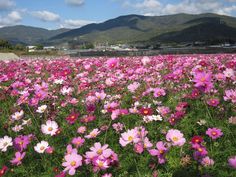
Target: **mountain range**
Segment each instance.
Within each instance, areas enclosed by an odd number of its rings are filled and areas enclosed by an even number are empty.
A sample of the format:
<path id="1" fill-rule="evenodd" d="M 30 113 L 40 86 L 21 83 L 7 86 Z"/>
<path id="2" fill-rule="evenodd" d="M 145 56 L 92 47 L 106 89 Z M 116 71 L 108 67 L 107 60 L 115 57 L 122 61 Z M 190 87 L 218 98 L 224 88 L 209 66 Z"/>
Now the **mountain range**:
<path id="1" fill-rule="evenodd" d="M 225 41 L 236 41 L 236 18 L 234 17 L 227 16 L 209 13 L 194 15 L 181 13 L 181 14 L 158 16 L 153 16 L 131 15 L 121 16 L 114 19 L 111 19 L 101 23 L 97 23 L 89 24 L 80 28 L 74 29 L 66 29 L 50 30 L 39 28 L 23 26 L 22 25 L 0 28 L 0 39 L 6 39 L 13 43 L 33 44 L 40 43 L 54 45 L 66 42 L 79 42 L 102 43 L 106 42 L 113 43 L 121 43 L 158 42 L 169 43 L 173 42 L 178 43 L 184 42 L 205 41 L 212 41 L 216 40 Z"/>

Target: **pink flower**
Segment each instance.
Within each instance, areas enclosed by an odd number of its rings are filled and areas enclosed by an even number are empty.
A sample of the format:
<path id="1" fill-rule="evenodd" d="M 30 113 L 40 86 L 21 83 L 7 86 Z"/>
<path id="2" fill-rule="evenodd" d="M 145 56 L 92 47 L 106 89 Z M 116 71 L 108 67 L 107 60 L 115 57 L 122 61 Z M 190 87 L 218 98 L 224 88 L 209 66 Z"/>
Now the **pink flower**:
<path id="1" fill-rule="evenodd" d="M 110 58 L 112 59 L 107 60 L 107 62 L 106 62 L 108 67 L 110 68 L 114 68 L 115 67 L 119 64 L 119 60 L 115 58 Z"/>
<path id="2" fill-rule="evenodd" d="M 104 91 L 100 92 L 96 92 L 95 95 L 96 96 L 98 100 L 104 100 L 106 96 L 106 93 L 105 95 Z"/>
<path id="3" fill-rule="evenodd" d="M 21 164 L 22 164 L 22 160 L 24 157 L 26 153 L 25 152 L 21 153 L 20 152 L 16 152 L 15 154 L 15 158 L 14 158 L 10 161 L 13 165 L 17 165 L 17 166 Z"/>
<path id="4" fill-rule="evenodd" d="M 166 94 L 165 90 L 160 88 L 155 88 L 154 91 L 154 97 L 157 98 L 161 96 L 165 96 Z"/>
<path id="5" fill-rule="evenodd" d="M 223 131 L 222 133 L 221 129 L 215 128 L 208 128 L 208 130 L 206 132 L 207 135 L 213 139 L 216 139 L 222 136 L 223 135 Z"/>
<path id="6" fill-rule="evenodd" d="M 236 169 L 236 156 L 229 158 L 228 162 L 229 166 L 233 167 L 232 168 Z"/>
<path id="7" fill-rule="evenodd" d="M 210 166 L 214 165 L 214 160 L 209 158 L 207 155 L 206 157 L 202 158 L 201 163 L 203 166 Z"/>
<path id="8" fill-rule="evenodd" d="M 77 129 L 77 133 L 82 134 L 84 134 L 87 129 L 85 126 L 82 126 Z"/>
<path id="9" fill-rule="evenodd" d="M 209 92 L 213 87 L 213 85 L 211 81 L 212 81 L 212 74 L 210 73 L 200 72 L 196 72 L 194 75 L 194 79 L 192 80 L 196 83 L 195 84 L 194 86 L 205 92 Z"/>
<path id="10" fill-rule="evenodd" d="M 103 177 L 112 177 L 112 174 L 111 173 L 107 173 L 103 175 L 101 176 Z"/>
<path id="11" fill-rule="evenodd" d="M 119 123 L 114 123 L 112 126 L 115 131 L 119 133 L 120 132 L 123 130 L 124 125 L 123 124 L 118 122 Z"/>
<path id="12" fill-rule="evenodd" d="M 218 106 L 219 102 L 219 99 L 215 98 L 211 98 L 213 99 L 209 99 L 207 102 L 207 104 L 214 107 Z"/>
<path id="13" fill-rule="evenodd" d="M 226 90 L 225 93 L 224 100 L 226 101 L 230 100 L 233 102 L 231 103 L 236 103 L 236 90 L 231 90 L 233 89 L 229 90 Z"/>
<path id="14" fill-rule="evenodd" d="M 70 154 L 74 153 L 77 154 L 77 149 L 73 149 L 72 145 L 70 144 L 68 145 L 67 146 L 66 150 L 67 150 L 66 154 Z"/>
<path id="15" fill-rule="evenodd" d="M 137 90 L 140 85 L 140 83 L 136 82 L 133 83 L 129 85 L 127 86 L 129 87 L 127 87 L 130 92 L 133 93 Z"/>
<path id="16" fill-rule="evenodd" d="M 168 149 L 165 144 L 164 142 L 160 141 L 156 143 L 156 149 L 153 149 L 149 150 L 150 155 L 155 156 L 157 156 L 158 160 L 158 163 L 161 164 L 165 163 L 166 162 L 165 155 L 167 153 Z"/>
<path id="17" fill-rule="evenodd" d="M 75 148 L 81 147 L 84 143 L 85 141 L 86 140 L 80 137 L 76 137 L 78 138 L 73 138 L 72 143 L 73 144 L 77 147 Z"/>
<path id="18" fill-rule="evenodd" d="M 79 155 L 75 153 L 71 153 L 73 154 L 67 154 L 64 159 L 65 159 L 65 162 L 62 163 L 62 166 L 67 167 L 63 170 L 65 171 L 63 172 L 68 171 L 69 175 L 74 175 L 76 171 L 76 168 L 79 168 L 77 167 L 82 166 L 82 156 Z"/>
<path id="19" fill-rule="evenodd" d="M 93 161 L 93 165 L 95 166 L 95 170 L 97 168 L 104 170 L 108 168 L 109 168 L 109 161 L 107 159 L 103 159 L 95 158 Z"/>
<path id="20" fill-rule="evenodd" d="M 174 129 L 170 129 L 170 131 L 169 129 L 166 135 L 166 140 L 172 143 L 173 146 L 183 146 L 186 141 L 185 138 L 184 138 L 182 133 L 178 130 Z"/>
<path id="21" fill-rule="evenodd" d="M 13 142 L 14 147 L 19 151 L 21 152 L 25 149 L 27 148 L 27 147 L 30 142 L 30 135 L 26 136 L 25 134 L 24 136 L 20 135 L 21 136 L 16 137 Z"/>
<path id="22" fill-rule="evenodd" d="M 107 144 L 106 144 L 102 146 L 100 142 L 96 142 L 98 143 L 95 143 L 93 147 L 90 148 L 91 151 L 87 152 L 86 153 L 86 158 L 92 159 L 97 156 L 99 156 L 101 158 L 107 158 L 111 156 L 113 152 L 111 149 L 109 149 Z"/>
<path id="23" fill-rule="evenodd" d="M 100 135 L 100 133 L 99 129 L 95 128 L 97 129 L 93 129 L 89 134 L 85 136 L 85 138 L 90 139 L 96 138 L 99 133 Z"/>
<path id="24" fill-rule="evenodd" d="M 140 139 L 138 133 L 138 131 L 134 129 L 130 130 L 127 130 L 129 131 L 122 133 L 120 138 L 119 142 L 123 147 L 131 143 L 137 143 Z"/>

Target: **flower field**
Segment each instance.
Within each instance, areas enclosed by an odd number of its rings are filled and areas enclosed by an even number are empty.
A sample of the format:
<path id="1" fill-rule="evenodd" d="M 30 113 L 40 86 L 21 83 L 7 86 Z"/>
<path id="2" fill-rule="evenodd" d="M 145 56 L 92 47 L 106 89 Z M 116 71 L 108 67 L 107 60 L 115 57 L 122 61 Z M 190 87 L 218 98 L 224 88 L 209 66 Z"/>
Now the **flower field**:
<path id="1" fill-rule="evenodd" d="M 46 60 L 40 59 L 23 59 L 16 61 L 0 61 L 0 176 L 19 177 L 54 177 L 74 176 L 89 177 L 189 177 L 236 177 L 236 55 L 230 54 L 218 54 L 216 55 L 168 55 L 148 57 L 96 58 L 73 59 L 64 57 Z"/>

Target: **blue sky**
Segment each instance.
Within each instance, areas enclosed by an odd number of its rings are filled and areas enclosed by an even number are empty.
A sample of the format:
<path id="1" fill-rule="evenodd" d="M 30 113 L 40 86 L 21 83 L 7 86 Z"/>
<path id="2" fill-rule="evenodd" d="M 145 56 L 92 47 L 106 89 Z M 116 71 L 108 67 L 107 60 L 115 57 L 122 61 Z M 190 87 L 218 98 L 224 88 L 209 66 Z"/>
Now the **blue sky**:
<path id="1" fill-rule="evenodd" d="M 64 27 L 67 28 L 77 28 L 92 22 L 100 22 L 123 15 L 131 14 L 152 15 L 164 15 L 180 13 L 187 13 L 196 14 L 210 12 L 227 15 L 236 16 L 236 0 L 0 0 L 0 27 L 9 26 L 20 24 L 41 27 L 49 29 L 55 29 Z"/>

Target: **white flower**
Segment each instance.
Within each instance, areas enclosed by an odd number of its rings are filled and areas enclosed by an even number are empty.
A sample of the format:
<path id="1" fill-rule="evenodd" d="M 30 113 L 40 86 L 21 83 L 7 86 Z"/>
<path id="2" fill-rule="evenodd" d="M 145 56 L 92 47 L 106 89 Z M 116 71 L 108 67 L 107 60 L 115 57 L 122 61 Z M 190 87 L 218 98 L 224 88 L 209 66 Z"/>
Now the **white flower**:
<path id="1" fill-rule="evenodd" d="M 38 142 L 36 146 L 34 146 L 34 150 L 39 153 L 44 153 L 44 152 L 48 147 L 49 146 L 48 142 L 45 141 L 41 141 L 39 144 Z"/>
<path id="2" fill-rule="evenodd" d="M 27 125 L 27 126 L 31 124 L 32 122 L 30 118 L 26 120 L 21 120 L 23 121 L 22 124 L 23 125 Z"/>
<path id="3" fill-rule="evenodd" d="M 151 61 L 149 57 L 145 56 L 141 59 L 141 63 L 142 61 L 143 65 L 148 65 L 146 64 L 150 63 L 150 61 Z"/>
<path id="4" fill-rule="evenodd" d="M 58 124 L 54 121 L 49 120 L 45 123 L 47 124 L 43 124 L 42 123 L 41 128 L 42 133 L 53 136 L 54 135 L 55 135 L 58 130 Z"/>
<path id="5" fill-rule="evenodd" d="M 206 124 L 207 123 L 206 120 L 202 119 L 198 121 L 197 124 L 199 124 L 201 126 Z"/>
<path id="6" fill-rule="evenodd" d="M 163 120 L 161 116 L 159 115 L 152 115 L 148 116 L 144 116 L 143 119 L 145 123 L 146 123 L 154 121 L 162 121 Z"/>
<path id="7" fill-rule="evenodd" d="M 16 125 L 11 129 L 15 132 L 19 132 L 20 130 L 24 130 L 23 129 L 22 125 Z"/>
<path id="8" fill-rule="evenodd" d="M 43 105 L 39 107 L 37 107 L 39 108 L 35 111 L 39 113 L 44 113 L 47 108 L 47 105 Z"/>
<path id="9" fill-rule="evenodd" d="M 13 120 L 19 120 L 23 117 L 24 113 L 24 112 L 22 109 L 20 112 L 16 112 L 11 116 Z"/>
<path id="10" fill-rule="evenodd" d="M 70 87 L 68 87 L 64 86 L 61 90 L 62 95 L 68 95 L 72 93 L 73 89 Z"/>
<path id="11" fill-rule="evenodd" d="M 63 79 L 55 79 L 54 82 L 54 84 L 62 85 L 64 81 Z"/>
<path id="12" fill-rule="evenodd" d="M 232 69 L 227 68 L 224 72 L 223 72 L 226 77 L 230 78 L 234 76 L 234 70 Z"/>
<path id="13" fill-rule="evenodd" d="M 7 136 L 2 137 L 4 138 L 0 138 L 0 149 L 2 152 L 6 152 L 8 147 L 13 145 L 12 140 L 12 138 Z"/>

